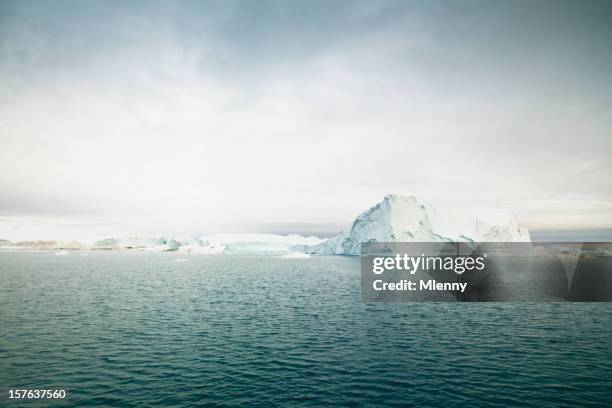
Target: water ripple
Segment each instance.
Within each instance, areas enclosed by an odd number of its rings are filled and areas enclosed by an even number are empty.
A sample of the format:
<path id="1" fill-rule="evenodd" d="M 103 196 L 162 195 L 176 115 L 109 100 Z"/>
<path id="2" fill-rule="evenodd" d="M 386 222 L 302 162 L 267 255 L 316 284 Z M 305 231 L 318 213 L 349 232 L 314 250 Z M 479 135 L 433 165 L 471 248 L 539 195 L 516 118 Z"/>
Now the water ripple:
<path id="1" fill-rule="evenodd" d="M 176 262 L 173 254 L 93 253 L 86 257 L 58 257 L 40 253 L 0 253 L 0 377 L 3 387 L 67 388 L 72 406 L 226 406 L 230 405 L 311 407 L 330 406 L 477 406 L 486 407 L 607 406 L 612 399 L 612 306 L 604 303 L 549 304 L 360 304 L 359 259 L 337 257 L 315 257 L 297 262 L 288 259 L 238 256 L 190 256 L 188 262 Z"/>

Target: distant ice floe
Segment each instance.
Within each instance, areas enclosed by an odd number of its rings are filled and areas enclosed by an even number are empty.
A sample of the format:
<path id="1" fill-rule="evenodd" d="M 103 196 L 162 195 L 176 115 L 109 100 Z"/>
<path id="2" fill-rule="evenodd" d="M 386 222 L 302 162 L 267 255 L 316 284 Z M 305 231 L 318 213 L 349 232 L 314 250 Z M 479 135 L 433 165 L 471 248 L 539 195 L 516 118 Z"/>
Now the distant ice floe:
<path id="1" fill-rule="evenodd" d="M 215 246 L 196 244 L 188 244 L 186 245 L 181 245 L 178 250 L 178 252 L 183 253 L 206 254 L 211 255 L 224 253 L 225 247 L 221 245 L 222 246 Z"/>
<path id="2" fill-rule="evenodd" d="M 54 253 L 55 256 L 65 256 L 69 255 L 69 252 L 65 250 L 62 250 Z"/>
<path id="3" fill-rule="evenodd" d="M 215 254 L 286 254 L 295 252 L 300 248 L 320 243 L 323 241 L 316 237 L 305 237 L 296 234 L 284 235 L 268 234 L 246 233 L 239 233 L 237 234 L 217 234 L 201 237 L 184 243 L 179 247 L 178 251 L 184 253 Z"/>
<path id="4" fill-rule="evenodd" d="M 311 257 L 311 255 L 309 254 L 297 252 L 294 252 L 283 255 L 282 257 L 288 259 L 307 259 Z"/>
<path id="5" fill-rule="evenodd" d="M 172 238 L 168 238 L 161 236 L 152 237 L 140 236 L 133 236 L 126 238 L 108 238 L 94 243 L 93 249 L 102 250 L 133 249 L 148 251 L 154 251 L 158 252 L 167 251 L 176 251 L 181 245 L 181 243 Z"/>

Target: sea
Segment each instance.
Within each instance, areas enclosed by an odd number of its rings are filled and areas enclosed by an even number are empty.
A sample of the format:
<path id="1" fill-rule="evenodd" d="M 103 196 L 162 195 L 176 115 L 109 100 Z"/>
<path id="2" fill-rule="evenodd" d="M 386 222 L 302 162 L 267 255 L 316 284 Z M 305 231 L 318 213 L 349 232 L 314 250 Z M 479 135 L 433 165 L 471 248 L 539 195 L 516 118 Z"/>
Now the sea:
<path id="1" fill-rule="evenodd" d="M 612 303 L 362 303 L 360 295 L 360 263 L 357 257 L 325 256 L 297 259 L 259 255 L 195 255 L 191 254 L 128 252 L 72 252 L 61 257 L 52 252 L 1 252 L 0 262 L 0 406 L 155 407 L 225 406 L 294 407 L 360 406 L 471 407 L 612 407 Z M 9 389 L 65 389 L 67 398 L 55 400 L 9 400 Z"/>

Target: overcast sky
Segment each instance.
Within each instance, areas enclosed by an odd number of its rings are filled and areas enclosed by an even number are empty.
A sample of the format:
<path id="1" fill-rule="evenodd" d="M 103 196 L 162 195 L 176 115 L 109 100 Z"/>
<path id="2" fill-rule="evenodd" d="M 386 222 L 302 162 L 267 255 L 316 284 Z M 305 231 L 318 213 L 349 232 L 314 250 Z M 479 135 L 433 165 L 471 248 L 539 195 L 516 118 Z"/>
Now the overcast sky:
<path id="1" fill-rule="evenodd" d="M 612 227 L 612 1 L 413 1 L 395 2 L 289 1 L 203 2 L 1 1 L 0 6 L 0 238 L 22 238 L 35 232 L 43 239 L 78 227 L 101 234 L 114 229 L 168 231 L 266 230 L 281 225 L 302 229 L 342 226 L 388 193 L 412 194 L 432 200 L 470 202 L 507 207 L 527 226 L 537 229 Z"/>

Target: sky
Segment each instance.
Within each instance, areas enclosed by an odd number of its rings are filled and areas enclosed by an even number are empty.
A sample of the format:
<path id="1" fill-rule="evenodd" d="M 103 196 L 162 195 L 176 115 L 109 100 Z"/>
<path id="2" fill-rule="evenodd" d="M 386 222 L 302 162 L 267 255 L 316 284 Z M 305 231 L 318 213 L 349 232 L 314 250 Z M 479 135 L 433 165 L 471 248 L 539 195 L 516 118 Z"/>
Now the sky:
<path id="1" fill-rule="evenodd" d="M 247 1 L 0 1 L 0 238 L 14 239 L 98 237 L 126 232 L 169 232 L 202 233 L 234 231 L 331 233 L 342 228 L 388 193 L 415 195 L 426 200 L 497 206 L 509 209 L 530 229 L 548 230 L 612 228 L 612 2 L 606 1 Z"/>

